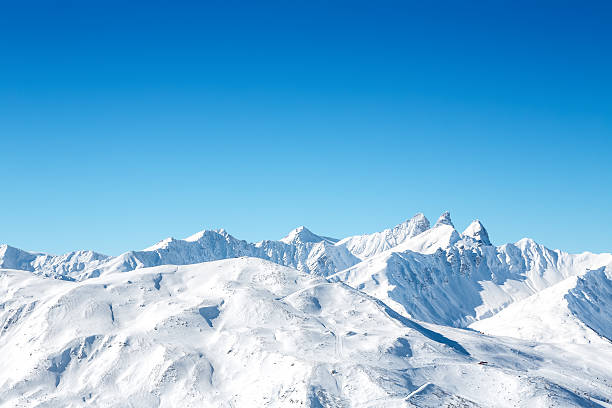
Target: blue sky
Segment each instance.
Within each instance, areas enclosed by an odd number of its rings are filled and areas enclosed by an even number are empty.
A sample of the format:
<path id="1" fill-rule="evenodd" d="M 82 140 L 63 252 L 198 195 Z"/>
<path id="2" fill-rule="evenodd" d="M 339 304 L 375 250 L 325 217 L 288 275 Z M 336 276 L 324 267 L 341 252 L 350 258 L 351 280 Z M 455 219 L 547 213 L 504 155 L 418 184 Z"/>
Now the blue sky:
<path id="1" fill-rule="evenodd" d="M 223 227 L 241 239 L 276 239 L 302 223 L 315 232 L 338 237 L 381 230 L 423 211 L 433 222 L 443 210 L 450 210 L 458 230 L 480 217 L 497 245 L 529 236 L 550 247 L 574 251 L 612 251 L 612 52 L 611 2 L 340 2 L 307 1 L 249 2 L 204 2 L 22 1 L 3 4 L 0 19 L 0 167 L 2 178 L 0 201 L 0 241 L 26 249 L 57 253 L 77 249 L 93 249 L 110 254 L 143 248 L 166 236 L 183 237 L 204 228 Z"/>

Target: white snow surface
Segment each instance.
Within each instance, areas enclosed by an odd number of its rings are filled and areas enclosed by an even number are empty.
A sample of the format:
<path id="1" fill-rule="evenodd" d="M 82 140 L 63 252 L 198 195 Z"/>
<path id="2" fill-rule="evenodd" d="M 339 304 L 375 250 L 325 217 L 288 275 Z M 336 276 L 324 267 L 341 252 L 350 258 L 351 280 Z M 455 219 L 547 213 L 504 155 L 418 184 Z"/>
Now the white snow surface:
<path id="1" fill-rule="evenodd" d="M 476 241 L 481 243 L 485 245 L 492 245 L 489 238 L 488 233 L 485 228 L 479 220 L 474 220 L 464 231 L 462 234 L 465 237 L 470 237 Z"/>
<path id="2" fill-rule="evenodd" d="M 148 248 L 112 257 L 86 250 L 55 256 L 0 245 L 0 372 L 0 407 L 157 407 L 250 407 L 254 406 L 287 407 L 609 407 L 612 396 L 612 254 L 573 254 L 549 249 L 529 239 L 494 247 L 483 224 L 476 219 L 460 235 L 447 212 L 431 227 L 423 213 L 381 232 L 335 240 L 299 227 L 280 240 L 247 243 L 222 230 L 204 230 L 182 240 L 167 238 Z"/>
<path id="3" fill-rule="evenodd" d="M 571 352 L 581 357 L 568 359 L 553 346 L 536 347 L 530 343 L 486 337 L 473 332 L 422 324 L 399 315 L 381 301 L 339 282 L 335 283 L 260 259 L 238 258 L 185 266 L 163 266 L 107 275 L 79 282 L 55 280 L 16 270 L 1 270 L 0 279 L 3 329 L 0 338 L 0 402 L 1 406 L 199 407 L 306 406 L 425 407 L 450 406 L 473 407 L 544 407 L 599 406 L 585 398 L 604 399 L 612 390 L 612 374 L 600 363 L 585 366 L 584 361 L 596 353 L 609 359 L 612 355 L 611 347 L 593 348 L 590 344 Z"/>
<path id="4" fill-rule="evenodd" d="M 440 224 L 392 249 L 367 259 L 345 270 L 330 276 L 330 280 L 343 282 L 372 295 L 395 307 L 406 316 L 433 323 L 464 327 L 475 321 L 490 317 L 512 303 L 529 297 L 569 277 L 580 275 L 591 269 L 599 268 L 612 262 L 612 254 L 571 254 L 556 250 L 551 250 L 528 239 L 496 247 L 476 242 L 470 237 L 461 238 L 451 225 Z"/>
<path id="5" fill-rule="evenodd" d="M 471 324 L 471 328 L 493 335 L 513 337 L 540 342 L 609 344 L 612 339 L 612 320 L 609 316 L 612 312 L 612 266 L 589 271 L 583 275 L 570 277 L 521 301 L 514 303 L 494 316 Z"/>
<path id="6" fill-rule="evenodd" d="M 392 228 L 371 234 L 354 236 L 343 239 L 336 244 L 345 247 L 353 254 L 361 259 L 367 258 L 395 247 L 409 239 L 429 229 L 430 224 L 426 217 L 422 213 L 418 213 L 412 218 Z"/>

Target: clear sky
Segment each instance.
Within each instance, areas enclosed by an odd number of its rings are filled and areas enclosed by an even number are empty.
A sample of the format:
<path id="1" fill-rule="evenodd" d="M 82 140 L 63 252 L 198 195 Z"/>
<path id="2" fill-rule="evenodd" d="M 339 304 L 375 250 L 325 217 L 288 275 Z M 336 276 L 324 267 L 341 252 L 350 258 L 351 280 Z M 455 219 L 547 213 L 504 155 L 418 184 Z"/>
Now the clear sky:
<path id="1" fill-rule="evenodd" d="M 500 244 L 528 236 L 551 247 L 573 251 L 612 251 L 612 2 L 323 1 L 238 2 L 234 1 L 31 1 L 3 2 L 0 14 L 0 241 L 25 249 L 58 253 L 76 249 L 93 249 L 110 254 L 143 248 L 167 236 L 182 238 L 202 229 L 222 227 L 239 238 L 251 241 L 280 238 L 297 225 L 306 225 L 316 233 L 339 237 L 383 229 L 423 211 L 433 222 L 447 208 L 460 231 L 478 217 L 488 229 L 493 243 Z"/>

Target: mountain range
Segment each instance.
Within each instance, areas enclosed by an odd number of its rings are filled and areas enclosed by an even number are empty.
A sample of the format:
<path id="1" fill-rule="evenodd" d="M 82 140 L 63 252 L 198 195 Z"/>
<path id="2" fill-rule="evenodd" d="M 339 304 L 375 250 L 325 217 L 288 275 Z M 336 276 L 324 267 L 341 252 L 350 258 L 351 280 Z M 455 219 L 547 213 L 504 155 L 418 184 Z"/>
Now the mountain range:
<path id="1" fill-rule="evenodd" d="M 86 250 L 51 256 L 0 244 L 0 360 L 4 369 L 0 375 L 0 406 L 293 406 L 334 407 L 355 406 L 448 407 L 575 406 L 609 407 L 612 390 L 612 254 L 572 253 L 549 249 L 528 238 L 495 247 L 479 219 L 459 233 L 447 211 L 433 225 L 420 213 L 396 226 L 379 232 L 337 239 L 318 235 L 301 226 L 279 240 L 250 243 L 236 238 L 223 230 L 204 230 L 184 239 L 167 238 L 148 248 L 113 257 Z"/>

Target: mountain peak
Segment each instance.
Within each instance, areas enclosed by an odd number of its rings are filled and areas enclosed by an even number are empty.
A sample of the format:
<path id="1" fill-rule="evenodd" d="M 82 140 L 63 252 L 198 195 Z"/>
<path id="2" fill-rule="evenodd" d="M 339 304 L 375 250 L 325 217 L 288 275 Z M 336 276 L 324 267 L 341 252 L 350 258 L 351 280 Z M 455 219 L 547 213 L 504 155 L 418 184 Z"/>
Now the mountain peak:
<path id="1" fill-rule="evenodd" d="M 491 243 L 487 231 L 481 222 L 477 218 L 466 228 L 462 235 L 464 236 L 468 236 L 481 243 L 485 245 L 491 245 Z"/>
<path id="2" fill-rule="evenodd" d="M 202 238 L 207 231 L 208 230 L 204 229 L 184 239 L 184 241 L 190 242 L 194 242 L 197 241 Z"/>
<path id="3" fill-rule="evenodd" d="M 408 222 L 413 225 L 418 226 L 421 231 L 421 232 L 426 230 L 430 228 L 430 223 L 429 221 L 423 213 L 416 213 Z"/>
<path id="4" fill-rule="evenodd" d="M 395 226 L 391 231 L 394 236 L 399 231 L 403 230 L 408 231 L 408 237 L 415 236 L 429 229 L 430 227 L 430 223 L 423 213 L 418 213 L 411 218 Z"/>
<path id="5" fill-rule="evenodd" d="M 145 251 L 153 251 L 155 250 L 164 248 L 171 244 L 171 243 L 176 240 L 172 237 L 168 237 L 168 238 L 162 240 L 155 244 L 144 249 L 142 250 Z"/>
<path id="6" fill-rule="evenodd" d="M 448 225 L 452 227 L 454 227 L 454 226 L 451 220 L 450 212 L 446 211 L 439 218 L 434 226 L 434 228 L 439 226 L 442 225 Z"/>
<path id="7" fill-rule="evenodd" d="M 318 242 L 323 241 L 323 238 L 313 233 L 304 226 L 300 226 L 290 231 L 288 235 L 279 240 L 287 244 L 298 242 L 306 243 L 307 242 L 311 242 L 315 243 Z"/>

